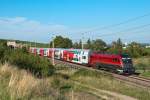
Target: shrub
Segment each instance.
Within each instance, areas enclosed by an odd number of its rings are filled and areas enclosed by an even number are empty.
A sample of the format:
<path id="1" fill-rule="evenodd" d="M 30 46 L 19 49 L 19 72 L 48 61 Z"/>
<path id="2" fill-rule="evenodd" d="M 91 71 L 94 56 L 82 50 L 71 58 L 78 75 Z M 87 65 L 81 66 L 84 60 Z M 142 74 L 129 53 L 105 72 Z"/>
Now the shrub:
<path id="1" fill-rule="evenodd" d="M 26 69 L 27 70 L 31 72 L 35 75 L 39 77 L 44 76 L 42 77 L 52 75 L 54 71 L 54 67 L 52 65 L 48 60 L 49 59 L 38 57 L 40 56 L 35 56 L 26 52 L 26 51 L 18 49 L 14 50 L 8 49 L 7 51 L 6 49 L 4 56 L 5 54 L 4 59 L 7 61 L 11 64 L 16 65 L 20 68 Z"/>

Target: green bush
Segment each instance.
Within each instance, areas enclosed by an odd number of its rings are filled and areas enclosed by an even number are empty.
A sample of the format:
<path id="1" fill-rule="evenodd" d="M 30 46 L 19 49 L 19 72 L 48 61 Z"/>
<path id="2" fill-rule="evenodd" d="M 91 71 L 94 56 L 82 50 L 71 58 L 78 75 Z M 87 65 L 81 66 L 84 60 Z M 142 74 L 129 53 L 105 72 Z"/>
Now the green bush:
<path id="1" fill-rule="evenodd" d="M 6 51 L 5 49 L 3 60 L 4 60 L 10 63 L 10 64 L 17 65 L 19 68 L 24 69 L 25 69 L 31 72 L 35 75 L 39 77 L 43 76 L 41 77 L 52 75 L 54 71 L 54 67 L 52 65 L 48 60 L 49 59 L 38 57 L 40 56 L 37 56 L 27 53 L 26 50 L 17 49 L 15 50 L 11 49 L 7 49 Z"/>
<path id="2" fill-rule="evenodd" d="M 0 63 L 2 63 L 3 64 L 5 60 L 4 61 L 5 51 L 9 48 L 4 44 L 6 43 L 1 43 L 0 41 Z"/>
<path id="3" fill-rule="evenodd" d="M 4 56 L 4 50 L 5 52 L 4 48 L 0 47 L 0 59 L 1 63 Z"/>

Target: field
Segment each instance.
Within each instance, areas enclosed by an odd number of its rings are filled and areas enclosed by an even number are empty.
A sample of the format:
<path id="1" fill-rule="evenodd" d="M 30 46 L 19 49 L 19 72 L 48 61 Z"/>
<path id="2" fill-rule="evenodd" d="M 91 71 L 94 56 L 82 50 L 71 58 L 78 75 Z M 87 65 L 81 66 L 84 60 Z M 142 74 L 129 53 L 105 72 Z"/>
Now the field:
<path id="1" fill-rule="evenodd" d="M 141 58 L 137 58 L 133 59 L 133 63 L 135 68 L 136 68 L 137 72 L 138 72 L 142 73 L 139 75 L 146 77 L 150 77 L 150 57 L 139 57 Z"/>
<path id="2" fill-rule="evenodd" d="M 120 100 L 124 100 L 129 99 L 134 100 L 135 98 L 143 100 L 147 100 L 150 96 L 150 91 L 139 88 L 135 86 L 126 85 L 125 83 L 118 81 L 114 79 L 109 75 L 104 75 L 103 73 L 99 73 L 91 71 L 80 69 L 73 69 L 63 68 L 65 66 L 60 66 L 58 67 L 62 67 L 62 69 L 56 70 L 55 74 L 49 77 L 43 78 L 39 78 L 35 77 L 30 73 L 24 70 L 19 69 L 15 66 L 9 65 L 7 62 L 6 64 L 0 66 L 0 99 L 3 100 L 17 100 L 15 99 L 23 100 L 27 100 L 25 99 L 32 100 L 38 100 L 42 99 L 47 100 L 72 100 L 70 99 L 79 100 L 103 100 L 107 99 Z"/>

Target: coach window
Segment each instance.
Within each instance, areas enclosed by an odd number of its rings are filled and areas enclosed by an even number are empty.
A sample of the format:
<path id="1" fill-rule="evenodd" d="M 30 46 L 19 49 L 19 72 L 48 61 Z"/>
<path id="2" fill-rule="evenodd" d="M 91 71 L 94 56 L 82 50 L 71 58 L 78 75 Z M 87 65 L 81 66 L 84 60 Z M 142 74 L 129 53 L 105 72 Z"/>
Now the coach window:
<path id="1" fill-rule="evenodd" d="M 86 59 L 86 56 L 82 56 L 82 59 Z"/>

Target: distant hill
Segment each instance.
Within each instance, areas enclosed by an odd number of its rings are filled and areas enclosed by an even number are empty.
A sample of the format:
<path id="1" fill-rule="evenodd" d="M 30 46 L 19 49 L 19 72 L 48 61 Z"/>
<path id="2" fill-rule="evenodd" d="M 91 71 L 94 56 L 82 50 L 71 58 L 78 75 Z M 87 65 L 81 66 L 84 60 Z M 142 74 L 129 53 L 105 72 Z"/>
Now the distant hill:
<path id="1" fill-rule="evenodd" d="M 36 46 L 37 47 L 41 47 L 45 48 L 49 47 L 49 44 L 47 43 L 41 43 L 35 42 L 37 43 L 28 41 L 16 40 L 4 39 L 0 39 L 0 43 L 10 41 L 16 41 L 16 43 L 27 44 L 28 46 L 32 46 L 32 47 Z"/>

